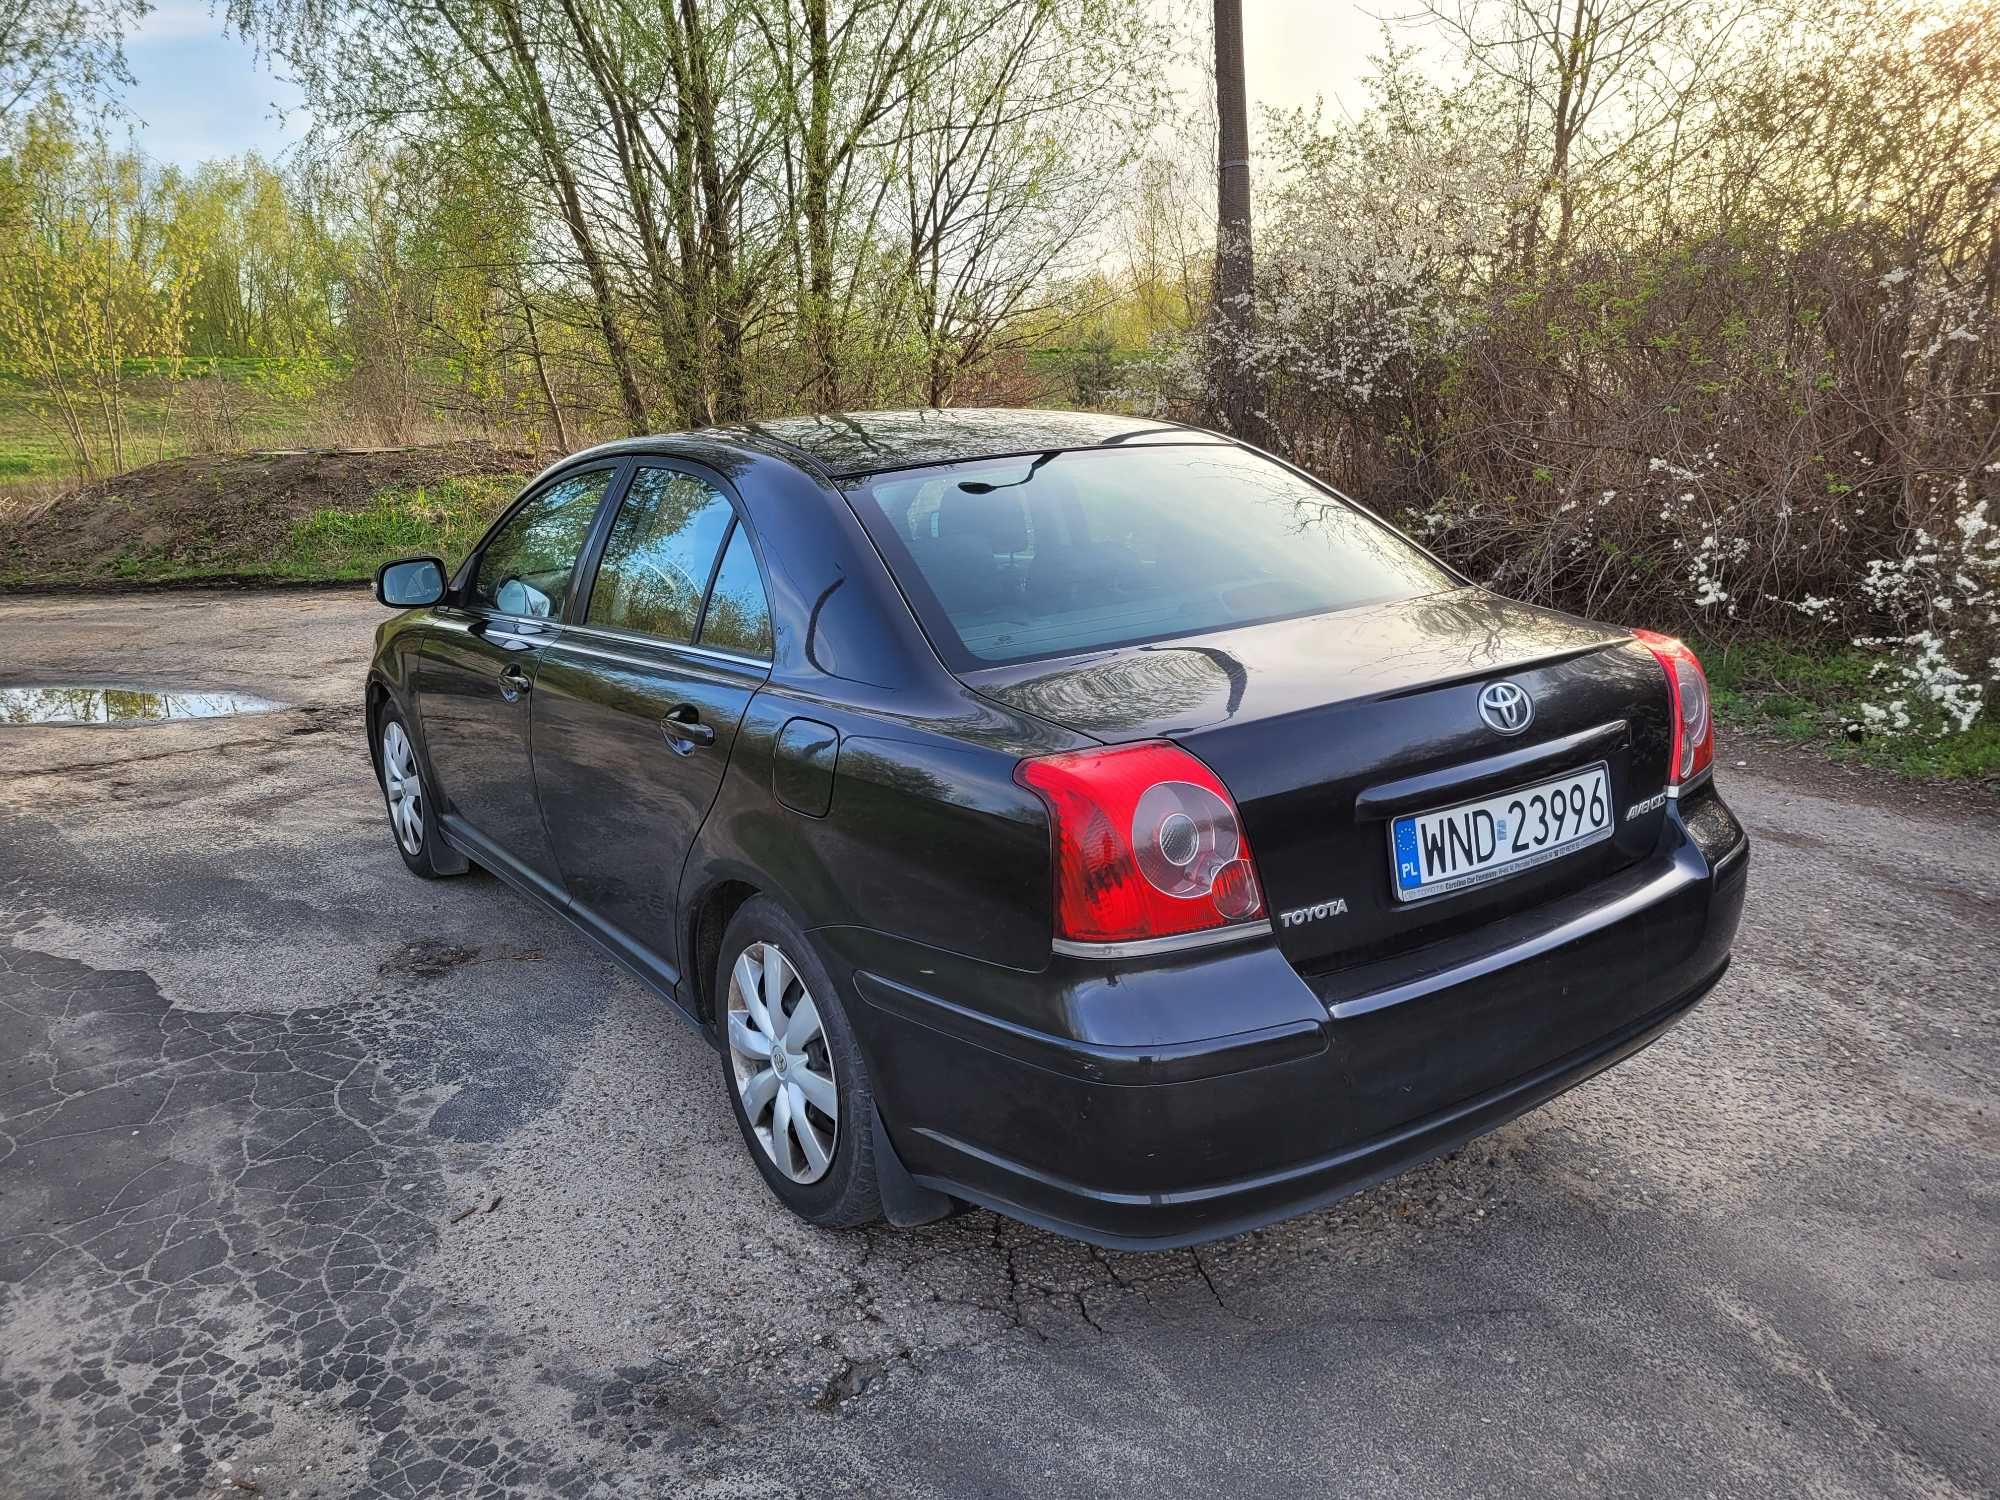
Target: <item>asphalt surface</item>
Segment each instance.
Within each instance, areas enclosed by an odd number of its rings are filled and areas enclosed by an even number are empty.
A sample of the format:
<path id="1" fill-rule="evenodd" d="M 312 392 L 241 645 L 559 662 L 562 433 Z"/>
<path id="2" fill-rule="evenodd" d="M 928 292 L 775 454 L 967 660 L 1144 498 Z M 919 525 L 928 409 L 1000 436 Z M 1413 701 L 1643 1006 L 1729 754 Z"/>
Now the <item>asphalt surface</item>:
<path id="1" fill-rule="evenodd" d="M 421 884 L 397 860 L 364 750 L 358 700 L 376 609 L 357 592 L 0 600 L 0 685 L 28 680 L 247 690 L 295 706 L 259 716 L 134 728 L 0 728 L 0 1483 L 6 1495 L 581 1495 L 1626 1494 L 1977 1496 L 2000 1490 L 2000 817 L 1971 800 L 1883 787 L 1725 744 L 1724 791 L 1758 840 L 1735 969 L 1710 1000 L 1648 1052 L 1458 1154 L 1326 1212 L 1191 1253 L 1108 1255 L 978 1212 L 918 1231 L 817 1232 L 793 1220 L 763 1188 L 729 1115 L 716 1056 L 681 1022 L 552 918 L 486 876 Z"/>

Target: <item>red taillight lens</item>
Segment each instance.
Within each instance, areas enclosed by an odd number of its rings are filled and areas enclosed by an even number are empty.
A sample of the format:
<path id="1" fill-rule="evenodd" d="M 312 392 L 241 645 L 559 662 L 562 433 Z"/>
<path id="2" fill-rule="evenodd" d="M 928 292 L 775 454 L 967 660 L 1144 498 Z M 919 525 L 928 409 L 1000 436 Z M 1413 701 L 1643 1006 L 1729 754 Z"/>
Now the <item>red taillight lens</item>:
<path id="1" fill-rule="evenodd" d="M 1674 730 L 1668 780 L 1675 787 L 1687 782 L 1713 765 L 1713 724 L 1709 692 L 1704 673 L 1694 652 L 1679 639 L 1642 629 L 1632 633 L 1653 653 L 1666 672 L 1674 717 Z"/>
<path id="2" fill-rule="evenodd" d="M 1055 936 L 1077 942 L 1129 941 L 1191 933 L 1262 917 L 1264 905 L 1236 808 L 1219 779 L 1199 759 L 1170 743 L 1151 742 L 1042 757 L 1020 763 L 1015 779 L 1038 794 L 1050 810 L 1055 871 Z"/>

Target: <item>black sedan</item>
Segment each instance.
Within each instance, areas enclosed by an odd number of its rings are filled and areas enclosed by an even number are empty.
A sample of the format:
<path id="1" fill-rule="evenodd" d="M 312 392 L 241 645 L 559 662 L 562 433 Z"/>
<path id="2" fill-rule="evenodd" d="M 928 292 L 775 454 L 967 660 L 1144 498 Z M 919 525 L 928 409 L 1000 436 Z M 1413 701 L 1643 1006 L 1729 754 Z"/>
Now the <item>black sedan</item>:
<path id="1" fill-rule="evenodd" d="M 1165 1247 L 1229 1234 L 1336 1199 L 1468 1140 L 1641 1049 L 1691 1008 L 1724 972 L 1744 897 L 1748 838 L 1713 786 L 1709 696 L 1699 662 L 1679 641 L 1520 605 L 1471 584 L 1367 511 L 1282 461 L 1198 429 L 1093 414 L 945 411 L 814 418 L 601 445 L 534 480 L 453 574 L 431 558 L 385 566 L 376 590 L 402 613 L 381 628 L 366 691 L 370 740 L 403 861 L 427 878 L 482 867 L 561 913 L 713 1039 L 751 1158 L 780 1199 L 815 1224 L 922 1223 L 969 1201 L 1108 1246 Z"/>

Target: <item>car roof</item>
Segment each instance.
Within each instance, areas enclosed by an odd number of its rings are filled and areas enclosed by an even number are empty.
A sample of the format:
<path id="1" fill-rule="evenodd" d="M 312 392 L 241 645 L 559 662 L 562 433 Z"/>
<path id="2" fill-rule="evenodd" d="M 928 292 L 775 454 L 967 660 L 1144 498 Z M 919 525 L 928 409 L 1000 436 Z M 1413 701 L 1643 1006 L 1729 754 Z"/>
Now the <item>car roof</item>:
<path id="1" fill-rule="evenodd" d="M 1005 455 L 1127 444 L 1227 442 L 1214 434 L 1179 423 L 1092 412 L 1005 408 L 961 409 L 924 409 L 784 418 L 746 424 L 735 431 L 801 452 L 834 478 L 849 478 L 886 470 Z"/>
<path id="2" fill-rule="evenodd" d="M 1099 447 L 1233 443 L 1225 436 L 1181 423 L 1100 413 L 1019 408 L 922 409 L 780 418 L 732 426 L 614 439 L 561 458 L 532 483 L 578 464 L 635 456 L 672 455 L 729 467 L 727 456 L 752 450 L 844 482 L 881 472 L 969 460 Z"/>

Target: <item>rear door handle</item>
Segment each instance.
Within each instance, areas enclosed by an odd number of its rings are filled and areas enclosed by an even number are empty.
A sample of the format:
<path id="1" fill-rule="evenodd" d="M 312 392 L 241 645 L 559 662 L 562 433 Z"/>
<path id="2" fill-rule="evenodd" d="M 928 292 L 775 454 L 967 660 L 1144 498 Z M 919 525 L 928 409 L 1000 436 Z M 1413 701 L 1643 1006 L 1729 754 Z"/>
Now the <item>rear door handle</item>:
<path id="1" fill-rule="evenodd" d="M 689 755 L 695 748 L 713 745 L 716 738 L 714 728 L 699 721 L 697 706 L 690 703 L 681 703 L 668 710 L 661 720 L 661 728 L 670 749 L 681 755 Z"/>
<path id="2" fill-rule="evenodd" d="M 531 681 L 527 675 L 519 666 L 510 664 L 498 673 L 503 697 L 509 702 L 516 701 L 530 689 Z"/>

